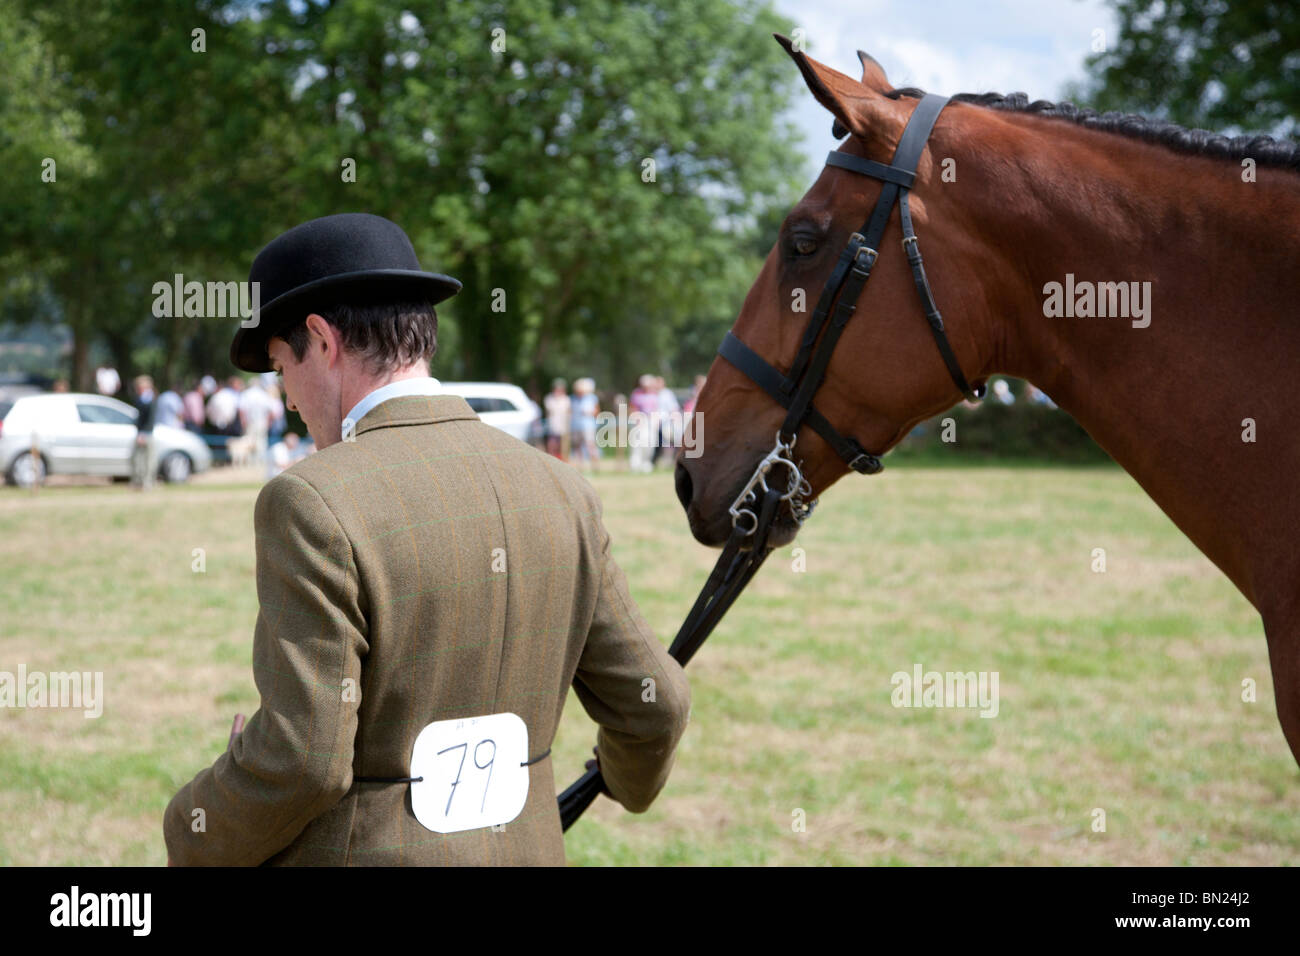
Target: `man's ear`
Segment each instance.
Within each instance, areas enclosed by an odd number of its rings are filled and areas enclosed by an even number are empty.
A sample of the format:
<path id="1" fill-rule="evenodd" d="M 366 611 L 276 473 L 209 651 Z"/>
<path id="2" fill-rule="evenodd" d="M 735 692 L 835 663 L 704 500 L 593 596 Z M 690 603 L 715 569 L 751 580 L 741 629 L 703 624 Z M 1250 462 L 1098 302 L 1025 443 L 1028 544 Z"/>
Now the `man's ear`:
<path id="1" fill-rule="evenodd" d="M 905 116 L 900 110 L 898 102 L 882 95 L 892 89 L 883 70 L 876 61 L 866 54 L 859 51 L 864 70 L 863 81 L 859 82 L 795 50 L 791 41 L 785 36 L 773 35 L 795 62 L 813 96 L 835 116 L 838 126 L 865 139 L 876 137 L 896 143 L 905 122 Z"/>
<path id="2" fill-rule="evenodd" d="M 342 343 L 340 333 L 323 316 L 313 312 L 308 315 L 305 322 L 308 331 L 311 335 L 311 341 L 308 348 L 309 352 L 315 349 L 323 349 L 325 353 L 326 367 L 333 368 L 342 357 Z"/>

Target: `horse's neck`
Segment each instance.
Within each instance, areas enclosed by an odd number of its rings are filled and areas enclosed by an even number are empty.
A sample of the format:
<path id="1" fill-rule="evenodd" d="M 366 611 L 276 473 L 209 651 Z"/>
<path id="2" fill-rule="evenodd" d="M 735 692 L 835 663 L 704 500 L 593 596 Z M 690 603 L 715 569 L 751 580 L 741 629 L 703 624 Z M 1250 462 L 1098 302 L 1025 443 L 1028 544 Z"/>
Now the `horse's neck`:
<path id="1" fill-rule="evenodd" d="M 1030 294 L 1009 312 L 997 353 L 1006 372 L 1031 380 L 1078 420 L 1257 607 L 1276 598 L 1278 573 L 1300 582 L 1298 555 L 1276 532 L 1279 525 L 1300 532 L 1300 509 L 1293 478 L 1300 466 L 1300 442 L 1292 411 L 1300 358 L 1300 174 L 1260 168 L 1257 182 L 1242 182 L 1241 167 L 1232 162 L 1187 157 L 1113 135 L 1089 133 L 1106 138 L 1111 155 L 1100 159 L 1086 136 L 1077 167 L 1043 136 L 1043 148 L 1053 155 L 1037 167 L 1060 175 L 1056 183 L 1034 183 L 1039 215 L 1027 214 L 1039 238 L 1014 254 Z M 1146 316 L 1102 317 L 1095 315 L 1045 315 L 1046 283 L 1059 282 L 1064 299 L 1073 275 L 1075 304 L 1087 307 L 1085 282 L 1133 282 Z"/>

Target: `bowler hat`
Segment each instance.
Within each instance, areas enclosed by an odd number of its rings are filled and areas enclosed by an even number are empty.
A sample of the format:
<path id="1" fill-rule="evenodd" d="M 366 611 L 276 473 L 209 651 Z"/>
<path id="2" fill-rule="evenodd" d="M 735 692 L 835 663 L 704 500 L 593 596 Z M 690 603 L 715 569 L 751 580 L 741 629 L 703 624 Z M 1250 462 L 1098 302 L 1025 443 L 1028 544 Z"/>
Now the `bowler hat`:
<path id="1" fill-rule="evenodd" d="M 311 312 L 341 302 L 427 301 L 433 305 L 459 292 L 462 283 L 450 276 L 422 271 L 409 238 L 399 225 L 379 216 L 362 213 L 346 213 L 315 219 L 294 227 L 269 243 L 254 259 L 248 280 L 259 284 L 260 307 L 257 324 L 237 330 L 230 351 L 231 362 L 240 369 L 257 373 L 273 370 L 266 350 L 270 339 L 301 321 Z"/>

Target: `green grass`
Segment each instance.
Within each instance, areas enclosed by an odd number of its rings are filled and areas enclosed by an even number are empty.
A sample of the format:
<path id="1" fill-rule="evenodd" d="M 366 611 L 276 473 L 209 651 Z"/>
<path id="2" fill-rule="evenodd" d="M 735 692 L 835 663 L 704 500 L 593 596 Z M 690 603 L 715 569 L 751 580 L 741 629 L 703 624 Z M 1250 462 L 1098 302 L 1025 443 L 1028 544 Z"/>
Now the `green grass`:
<path id="1" fill-rule="evenodd" d="M 569 833 L 566 852 L 574 864 L 949 864 L 1248 865 L 1292 863 L 1300 857 L 1300 774 L 1277 725 L 1263 629 L 1254 610 L 1121 471 L 1111 468 L 909 467 L 832 488 L 797 541 L 808 570 L 797 573 L 791 547 L 776 552 L 690 667 L 694 713 L 668 786 L 649 812 L 634 816 L 602 797 Z M 9 488 L 0 497 L 0 574 L 7 595 L 0 627 L 0 670 L 104 670 L 106 710 L 98 721 L 56 709 L 0 709 L 0 864 L 162 864 L 161 815 L 173 792 L 223 749 L 231 714 L 258 706 L 250 668 L 254 615 L 252 511 L 257 486 L 203 484 L 139 496 L 122 487 L 48 489 L 35 498 Z M 667 644 L 715 558 L 690 538 L 667 475 L 596 477 L 615 551 L 647 620 Z M 920 663 L 926 670 L 998 672 L 999 714 L 986 720 L 976 710 L 894 708 L 890 676 Z M 559 787 L 578 776 L 594 741 L 595 727 L 571 696 L 553 751 Z M 1244 678 L 1257 682 L 1258 702 L 1240 700 Z M 1093 548 L 1106 551 L 1106 573 L 1091 571 Z M 191 571 L 195 547 L 205 549 L 206 572 Z M 1092 830 L 1095 808 L 1105 811 L 1106 832 Z"/>

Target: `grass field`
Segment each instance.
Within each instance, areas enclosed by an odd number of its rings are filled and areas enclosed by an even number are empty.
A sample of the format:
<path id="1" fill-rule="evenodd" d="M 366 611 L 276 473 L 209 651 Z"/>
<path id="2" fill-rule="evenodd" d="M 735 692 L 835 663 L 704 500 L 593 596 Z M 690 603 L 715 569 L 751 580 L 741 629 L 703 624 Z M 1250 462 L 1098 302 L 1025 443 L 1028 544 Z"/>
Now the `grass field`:
<path id="1" fill-rule="evenodd" d="M 602 797 L 566 837 L 573 864 L 938 864 L 1261 865 L 1300 861 L 1300 774 L 1276 722 L 1263 629 L 1253 609 L 1119 469 L 933 468 L 909 466 L 869 480 L 848 478 L 826 495 L 795 547 L 777 551 L 690 667 L 694 712 L 669 785 L 648 813 L 634 816 Z M 205 483 L 138 497 L 122 486 L 49 488 L 35 498 L 11 488 L 0 494 L 0 670 L 104 670 L 106 704 L 98 720 L 60 709 L 0 709 L 0 864 L 162 865 L 161 814 L 176 789 L 223 750 L 232 713 L 257 709 L 250 665 L 255 614 L 252 509 L 257 487 Z M 715 558 L 691 539 L 667 474 L 597 476 L 615 553 L 650 624 L 667 644 Z M 998 716 L 982 718 L 977 709 L 894 707 L 891 674 L 926 670 L 998 673 Z M 576 778 L 595 738 L 594 726 L 571 695 L 553 753 L 559 786 Z M 205 551 L 206 573 L 191 572 L 195 547 Z M 1242 701 L 1242 681 L 1257 683 L 1257 702 Z M 1092 571 L 1095 548 L 1105 549 L 1106 571 Z"/>

